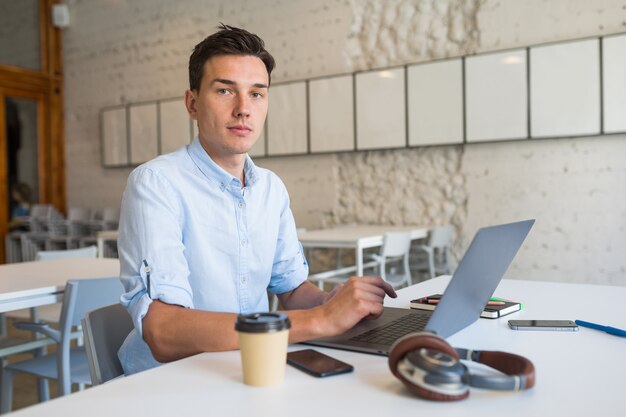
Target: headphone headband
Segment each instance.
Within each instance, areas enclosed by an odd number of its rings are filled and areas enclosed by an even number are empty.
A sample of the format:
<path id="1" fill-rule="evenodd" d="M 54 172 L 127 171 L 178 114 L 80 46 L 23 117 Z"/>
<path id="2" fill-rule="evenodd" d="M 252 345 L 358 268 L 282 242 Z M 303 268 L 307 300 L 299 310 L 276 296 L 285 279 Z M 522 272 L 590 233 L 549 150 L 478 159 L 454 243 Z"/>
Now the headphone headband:
<path id="1" fill-rule="evenodd" d="M 411 390 L 424 398 L 440 401 L 448 401 L 464 399 L 469 395 L 469 386 L 498 390 L 518 390 L 532 388 L 535 382 L 534 366 L 530 360 L 519 355 L 497 351 L 477 351 L 452 347 L 442 338 L 427 332 L 421 332 L 408 335 L 400 339 L 392 346 L 389 357 L 389 366 L 393 374 L 398 378 Z M 472 375 L 465 365 L 460 364 L 460 359 L 468 360 L 484 364 L 500 371 L 507 375 L 497 376 Z M 431 358 L 440 357 L 446 359 L 439 361 Z"/>

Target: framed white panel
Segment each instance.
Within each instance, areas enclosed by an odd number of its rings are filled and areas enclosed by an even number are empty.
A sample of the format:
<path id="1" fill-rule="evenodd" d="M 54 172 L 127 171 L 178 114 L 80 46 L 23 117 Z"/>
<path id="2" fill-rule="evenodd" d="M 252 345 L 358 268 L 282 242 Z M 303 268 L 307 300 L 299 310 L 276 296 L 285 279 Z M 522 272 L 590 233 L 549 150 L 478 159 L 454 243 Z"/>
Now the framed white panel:
<path id="1" fill-rule="evenodd" d="M 326 152 L 354 150 L 354 102 L 353 79 L 352 75 L 342 76 L 309 81 L 309 106 L 311 143 L 311 152 Z"/>
<path id="2" fill-rule="evenodd" d="M 599 39 L 585 40 L 530 48 L 530 65 L 531 137 L 547 137 L 594 134 L 600 133 L 600 116 Z"/>
<path id="3" fill-rule="evenodd" d="M 467 141 L 490 141 L 508 139 L 524 139 L 528 137 L 528 111 L 527 68 L 526 49 L 517 50 L 473 56 L 466 58 L 466 89 Z"/>
<path id="4" fill-rule="evenodd" d="M 130 155 L 132 164 L 139 164 L 150 160 L 158 156 L 157 142 L 158 138 L 157 129 L 157 103 L 150 103 L 148 104 L 134 105 L 129 107 L 130 127 Z"/>
<path id="5" fill-rule="evenodd" d="M 409 146 L 462 143 L 463 139 L 463 72 L 461 59 L 451 59 L 449 60 L 409 66 L 407 70 L 408 107 Z"/>
<path id="6" fill-rule="evenodd" d="M 358 150 L 402 147 L 406 146 L 406 120 L 404 67 L 379 71 L 356 74 L 356 104 L 357 146 Z"/>
<path id="7" fill-rule="evenodd" d="M 281 155 L 306 153 L 308 149 L 307 109 L 306 82 L 298 82 L 282 85 L 273 86 L 270 90 L 267 123 L 268 155 Z"/>
<path id="8" fill-rule="evenodd" d="M 160 109 L 159 117 L 160 135 L 160 152 L 163 154 L 173 152 L 181 147 L 190 143 L 191 133 L 190 118 L 182 99 L 163 101 L 159 103 Z"/>
<path id="9" fill-rule="evenodd" d="M 253 146 L 248 152 L 249 156 L 254 157 L 261 157 L 265 156 L 266 137 L 265 130 L 266 132 L 266 127 L 264 124 L 261 134 L 254 145 Z"/>
<path id="10" fill-rule="evenodd" d="M 604 133 L 610 133 L 622 132 L 626 131 L 626 35 L 620 35 L 603 38 L 603 113 Z"/>
<path id="11" fill-rule="evenodd" d="M 123 166 L 129 164 L 128 153 L 127 123 L 126 116 L 126 108 L 117 108 L 115 109 L 103 110 L 101 115 L 102 131 L 102 142 L 103 162 L 104 166 Z"/>

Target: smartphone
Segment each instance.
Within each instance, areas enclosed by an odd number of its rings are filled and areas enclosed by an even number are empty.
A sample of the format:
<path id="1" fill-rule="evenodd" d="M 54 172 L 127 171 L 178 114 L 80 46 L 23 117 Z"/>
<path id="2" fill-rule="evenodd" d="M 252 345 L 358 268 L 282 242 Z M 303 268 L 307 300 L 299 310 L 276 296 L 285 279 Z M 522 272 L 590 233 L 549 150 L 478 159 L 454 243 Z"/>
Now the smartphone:
<path id="1" fill-rule="evenodd" d="M 509 320 L 508 323 L 510 328 L 514 330 L 543 330 L 566 331 L 578 331 L 578 325 L 574 322 L 570 320 Z"/>
<path id="2" fill-rule="evenodd" d="M 311 375 L 318 377 L 323 377 L 345 373 L 353 371 L 353 366 L 312 349 L 307 349 L 303 350 L 290 352 L 287 355 L 287 363 L 294 367 Z"/>

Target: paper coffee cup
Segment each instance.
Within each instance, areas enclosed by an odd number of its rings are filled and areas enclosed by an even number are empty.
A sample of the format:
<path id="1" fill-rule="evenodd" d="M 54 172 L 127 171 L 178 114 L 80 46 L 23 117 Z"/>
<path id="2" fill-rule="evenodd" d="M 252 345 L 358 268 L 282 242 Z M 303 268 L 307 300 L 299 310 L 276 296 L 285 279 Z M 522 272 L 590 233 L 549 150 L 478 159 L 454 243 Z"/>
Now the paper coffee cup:
<path id="1" fill-rule="evenodd" d="M 291 326 L 290 320 L 286 314 L 272 313 L 256 313 L 245 315 L 239 315 L 234 328 L 239 332 L 239 340 L 243 372 L 243 379 L 245 384 L 253 386 L 268 386 L 280 383 L 284 380 L 289 330 Z"/>

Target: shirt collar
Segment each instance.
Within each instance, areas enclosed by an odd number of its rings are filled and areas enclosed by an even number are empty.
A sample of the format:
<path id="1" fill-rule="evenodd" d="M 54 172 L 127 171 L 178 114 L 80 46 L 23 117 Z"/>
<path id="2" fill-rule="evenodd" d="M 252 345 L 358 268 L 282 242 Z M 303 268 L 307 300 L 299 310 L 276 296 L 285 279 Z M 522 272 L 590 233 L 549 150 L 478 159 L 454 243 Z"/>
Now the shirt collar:
<path id="1" fill-rule="evenodd" d="M 197 136 L 188 147 L 188 153 L 196 165 L 206 177 L 218 183 L 223 190 L 226 186 L 233 185 L 241 187 L 240 180 L 226 171 L 214 162 L 202 146 Z M 257 169 L 250 156 L 246 154 L 246 160 L 244 164 L 245 186 L 248 187 L 254 184 L 258 180 Z"/>

